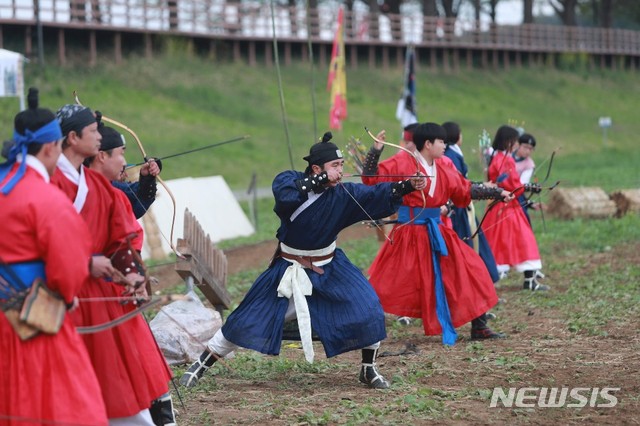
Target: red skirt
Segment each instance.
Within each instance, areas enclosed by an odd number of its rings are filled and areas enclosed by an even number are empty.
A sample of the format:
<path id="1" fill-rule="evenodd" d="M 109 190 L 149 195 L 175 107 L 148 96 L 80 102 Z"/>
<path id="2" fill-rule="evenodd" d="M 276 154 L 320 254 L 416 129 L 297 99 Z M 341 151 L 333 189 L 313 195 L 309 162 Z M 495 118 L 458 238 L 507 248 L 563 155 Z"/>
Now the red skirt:
<path id="1" fill-rule="evenodd" d="M 70 318 L 66 318 L 59 332 L 55 335 L 40 334 L 32 339 L 21 341 L 3 314 L 0 314 L 0 424 L 5 425 L 61 424 L 88 425 L 107 425 L 107 417 L 99 384 L 80 336 L 76 332 Z"/>
<path id="2" fill-rule="evenodd" d="M 506 205 L 502 204 L 493 207 L 486 215 L 482 228 L 488 242 L 493 252 L 496 264 L 514 266 L 524 262 L 540 260 L 540 256 L 537 243 L 532 229 L 517 199 L 515 199 Z"/>
<path id="3" fill-rule="evenodd" d="M 370 281 L 379 297 L 385 312 L 392 314 L 422 319 L 425 335 L 439 335 L 442 331 L 436 312 L 435 280 L 434 276 L 431 249 L 426 226 L 422 225 L 406 225 L 399 228 L 392 234 L 393 244 L 386 240 L 369 269 Z M 441 256 L 440 262 L 444 287 L 453 325 L 458 328 L 485 313 L 497 303 L 498 299 L 492 280 L 482 260 L 476 252 L 461 240 L 453 230 L 443 225 L 438 225 L 448 251 L 448 256 Z"/>
<path id="4" fill-rule="evenodd" d="M 173 376 L 145 320 L 141 314 L 113 328 L 96 333 L 81 335 L 85 344 L 97 375 L 105 402 L 108 418 L 115 418 L 132 416 L 149 407 L 153 401 L 168 391 L 168 383 Z M 99 302 L 81 302 L 80 307 L 71 315 L 76 326 L 99 325 L 120 317 L 132 309 L 131 305 L 122 305 L 117 301 Z M 95 298 L 120 296 L 124 287 L 100 280 L 91 279 L 81 290 L 79 298 Z"/>

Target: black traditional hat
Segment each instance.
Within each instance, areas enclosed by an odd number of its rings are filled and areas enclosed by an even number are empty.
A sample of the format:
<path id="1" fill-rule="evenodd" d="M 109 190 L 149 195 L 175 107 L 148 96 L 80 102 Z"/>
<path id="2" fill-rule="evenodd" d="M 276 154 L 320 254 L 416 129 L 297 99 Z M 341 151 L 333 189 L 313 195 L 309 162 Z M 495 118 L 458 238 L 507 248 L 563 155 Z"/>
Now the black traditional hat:
<path id="1" fill-rule="evenodd" d="M 101 140 L 100 151 L 106 151 L 126 145 L 126 140 L 125 142 L 124 136 L 115 129 L 111 127 L 105 126 L 102 120 L 102 115 L 100 111 L 96 111 L 96 119 L 98 123 L 98 130 L 102 138 Z"/>
<path id="2" fill-rule="evenodd" d="M 330 161 L 343 158 L 342 152 L 340 150 L 334 143 L 329 142 L 332 138 L 332 132 L 326 132 L 323 136 L 320 142 L 314 144 L 310 149 L 309 155 L 303 158 L 308 162 L 310 166 L 315 164 L 321 166 Z"/>
<path id="3" fill-rule="evenodd" d="M 536 140 L 531 134 L 527 133 L 524 133 L 519 137 L 518 142 L 521 144 L 528 144 L 535 148 L 536 145 Z"/>

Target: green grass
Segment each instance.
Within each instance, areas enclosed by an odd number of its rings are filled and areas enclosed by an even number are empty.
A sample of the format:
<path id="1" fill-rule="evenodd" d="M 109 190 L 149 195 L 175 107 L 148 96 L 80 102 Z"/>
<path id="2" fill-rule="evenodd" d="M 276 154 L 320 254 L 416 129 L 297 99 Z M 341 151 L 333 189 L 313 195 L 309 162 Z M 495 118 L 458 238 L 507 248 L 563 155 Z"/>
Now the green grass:
<path id="1" fill-rule="evenodd" d="M 100 59 L 97 68 L 90 69 L 80 63 L 62 68 L 50 66 L 43 70 L 27 63 L 25 87 L 39 86 L 42 106 L 54 109 L 73 101 L 72 92 L 77 89 L 82 102 L 127 125 L 139 135 L 149 155 L 163 156 L 243 135 L 251 135 L 250 139 L 191 155 L 167 160 L 163 173 L 166 178 L 193 176 L 222 175 L 233 189 L 247 189 L 253 171 L 258 173 L 258 186 L 269 186 L 275 173 L 291 167 L 282 119 L 275 68 L 251 67 L 241 64 L 216 63 L 177 51 L 149 60 L 132 57 L 119 67 Z M 473 178 L 480 179 L 479 167 L 475 151 L 478 136 L 484 128 L 491 134 L 509 120 L 516 120 L 538 139 L 538 148 L 534 158 L 540 163 L 560 146 L 551 178 L 568 186 L 595 185 L 607 190 L 637 186 L 640 182 L 637 165 L 640 155 L 635 145 L 640 126 L 634 106 L 640 87 L 640 81 L 632 71 L 563 71 L 541 68 L 494 71 L 466 71 L 450 74 L 419 68 L 417 74 L 417 107 L 420 120 L 440 122 L 454 120 L 461 124 L 465 140 L 463 147 Z M 390 141 L 399 138 L 399 124 L 394 118 L 396 102 L 402 87 L 402 71 L 360 68 L 347 70 L 349 116 L 342 131 L 334 131 L 334 140 L 339 145 L 345 144 L 349 136 L 359 137 L 369 145 L 362 128 L 388 129 Z M 326 70 L 316 69 L 315 91 L 317 110 L 312 110 L 310 68 L 308 64 L 296 62 L 282 69 L 283 90 L 295 169 L 304 169 L 302 158 L 319 135 L 313 135 L 314 112 L 321 133 L 327 129 L 329 101 L 325 88 Z M 1 98 L 0 119 L 6 123 L 2 137 L 9 138 L 17 104 L 16 98 Z M 610 116 L 614 120 L 605 146 L 597 124 L 599 116 Z M 129 161 L 138 161 L 140 154 L 128 134 Z"/>

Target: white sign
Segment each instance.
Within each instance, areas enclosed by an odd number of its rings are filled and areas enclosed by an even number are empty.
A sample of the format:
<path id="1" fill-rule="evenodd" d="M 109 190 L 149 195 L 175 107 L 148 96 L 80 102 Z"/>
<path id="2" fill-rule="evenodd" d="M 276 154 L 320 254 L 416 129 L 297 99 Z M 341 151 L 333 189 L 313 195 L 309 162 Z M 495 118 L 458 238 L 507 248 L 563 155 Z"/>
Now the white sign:
<path id="1" fill-rule="evenodd" d="M 612 126 L 612 121 L 611 117 L 600 117 L 599 120 L 599 126 L 602 128 L 607 128 Z"/>
<path id="2" fill-rule="evenodd" d="M 0 49 L 0 97 L 20 97 L 20 110 L 24 109 L 24 94 L 23 71 L 23 55 L 18 53 L 3 49 Z"/>

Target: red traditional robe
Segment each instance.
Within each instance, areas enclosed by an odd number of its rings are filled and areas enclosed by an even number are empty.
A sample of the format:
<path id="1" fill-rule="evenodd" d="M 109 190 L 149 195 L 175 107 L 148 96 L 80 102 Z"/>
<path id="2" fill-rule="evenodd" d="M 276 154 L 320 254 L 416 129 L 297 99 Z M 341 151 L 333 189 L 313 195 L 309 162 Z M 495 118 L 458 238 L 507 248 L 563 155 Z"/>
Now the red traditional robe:
<path id="1" fill-rule="evenodd" d="M 134 235 L 131 239 L 132 247 L 139 252 L 142 250 L 144 239 L 144 231 L 142 227 L 135 217 L 131 204 L 126 194 L 122 190 L 116 189 L 115 194 L 125 210 L 126 214 L 129 219 L 130 225 L 134 230 Z"/>
<path id="2" fill-rule="evenodd" d="M 96 333 L 82 335 L 98 377 L 104 397 L 109 418 L 130 417 L 149 407 L 152 401 L 168 391 L 168 382 L 171 377 L 170 370 L 156 344 L 148 325 L 141 314 L 118 326 Z M 114 252 L 127 247 L 126 238 L 136 233 L 136 228 L 118 194 L 105 177 L 83 166 L 88 192 L 80 213 L 93 235 L 93 254 L 102 254 L 108 257 Z M 72 319 L 78 327 L 102 324 L 117 318 L 132 309 L 132 304 L 122 305 L 117 301 L 106 302 L 82 303 Z M 101 279 L 91 278 L 81 291 L 80 298 L 118 297 L 123 293 L 123 287 Z M 51 181 L 63 190 L 71 200 L 75 200 L 79 186 L 68 178 L 58 168 Z"/>
<path id="3" fill-rule="evenodd" d="M 2 313 L 0 313 L 0 425 L 56 424 L 100 425 L 108 423 L 100 387 L 85 347 L 68 314 L 60 330 L 56 335 L 41 334 L 24 342 L 20 340 Z M 61 295 L 69 303 L 79 291 L 89 275 L 88 264 L 91 252 L 89 231 L 64 194 L 44 180 L 34 168 L 27 167 L 25 176 L 7 196 L 0 195 L 0 221 L 3 231 L 0 240 L 0 258 L 8 264 L 42 259 L 45 265 L 47 287 Z"/>
<path id="4" fill-rule="evenodd" d="M 370 281 L 377 293 L 386 312 L 397 315 L 422 318 L 425 335 L 439 335 L 442 330 L 435 311 L 436 302 L 431 248 L 426 226 L 411 223 L 407 225 L 396 225 L 391 235 L 393 242 L 385 241 L 369 270 Z M 475 251 L 461 240 L 451 228 L 441 224 L 439 228 L 449 254 L 440 258 L 442 277 L 453 326 L 458 327 L 488 311 L 498 300 L 493 283 L 481 259 Z M 438 208 L 451 199 L 456 206 L 464 207 L 470 203 L 470 182 L 448 164 L 439 159 L 435 161 L 436 173 L 436 185 L 432 198 L 428 194 L 433 182 L 429 177 L 425 195 L 427 208 Z M 382 175 L 412 175 L 416 173 L 416 160 L 403 150 L 380 163 L 378 173 Z M 403 197 L 403 205 L 413 207 L 423 207 L 423 198 L 418 190 Z M 371 177 L 362 179 L 366 184 L 398 180 L 397 178 Z M 429 175 L 421 165 L 421 173 Z"/>
<path id="5" fill-rule="evenodd" d="M 497 265 L 515 266 L 518 271 L 531 270 L 536 270 L 541 268 L 540 256 L 535 236 L 517 197 L 525 191 L 516 170 L 516 165 L 513 158 L 502 151 L 496 151 L 489 166 L 488 175 L 490 181 L 495 182 L 506 191 L 514 191 L 515 199 L 506 204 L 500 203 L 489 210 L 482 226 L 483 231 L 492 249 Z"/>

